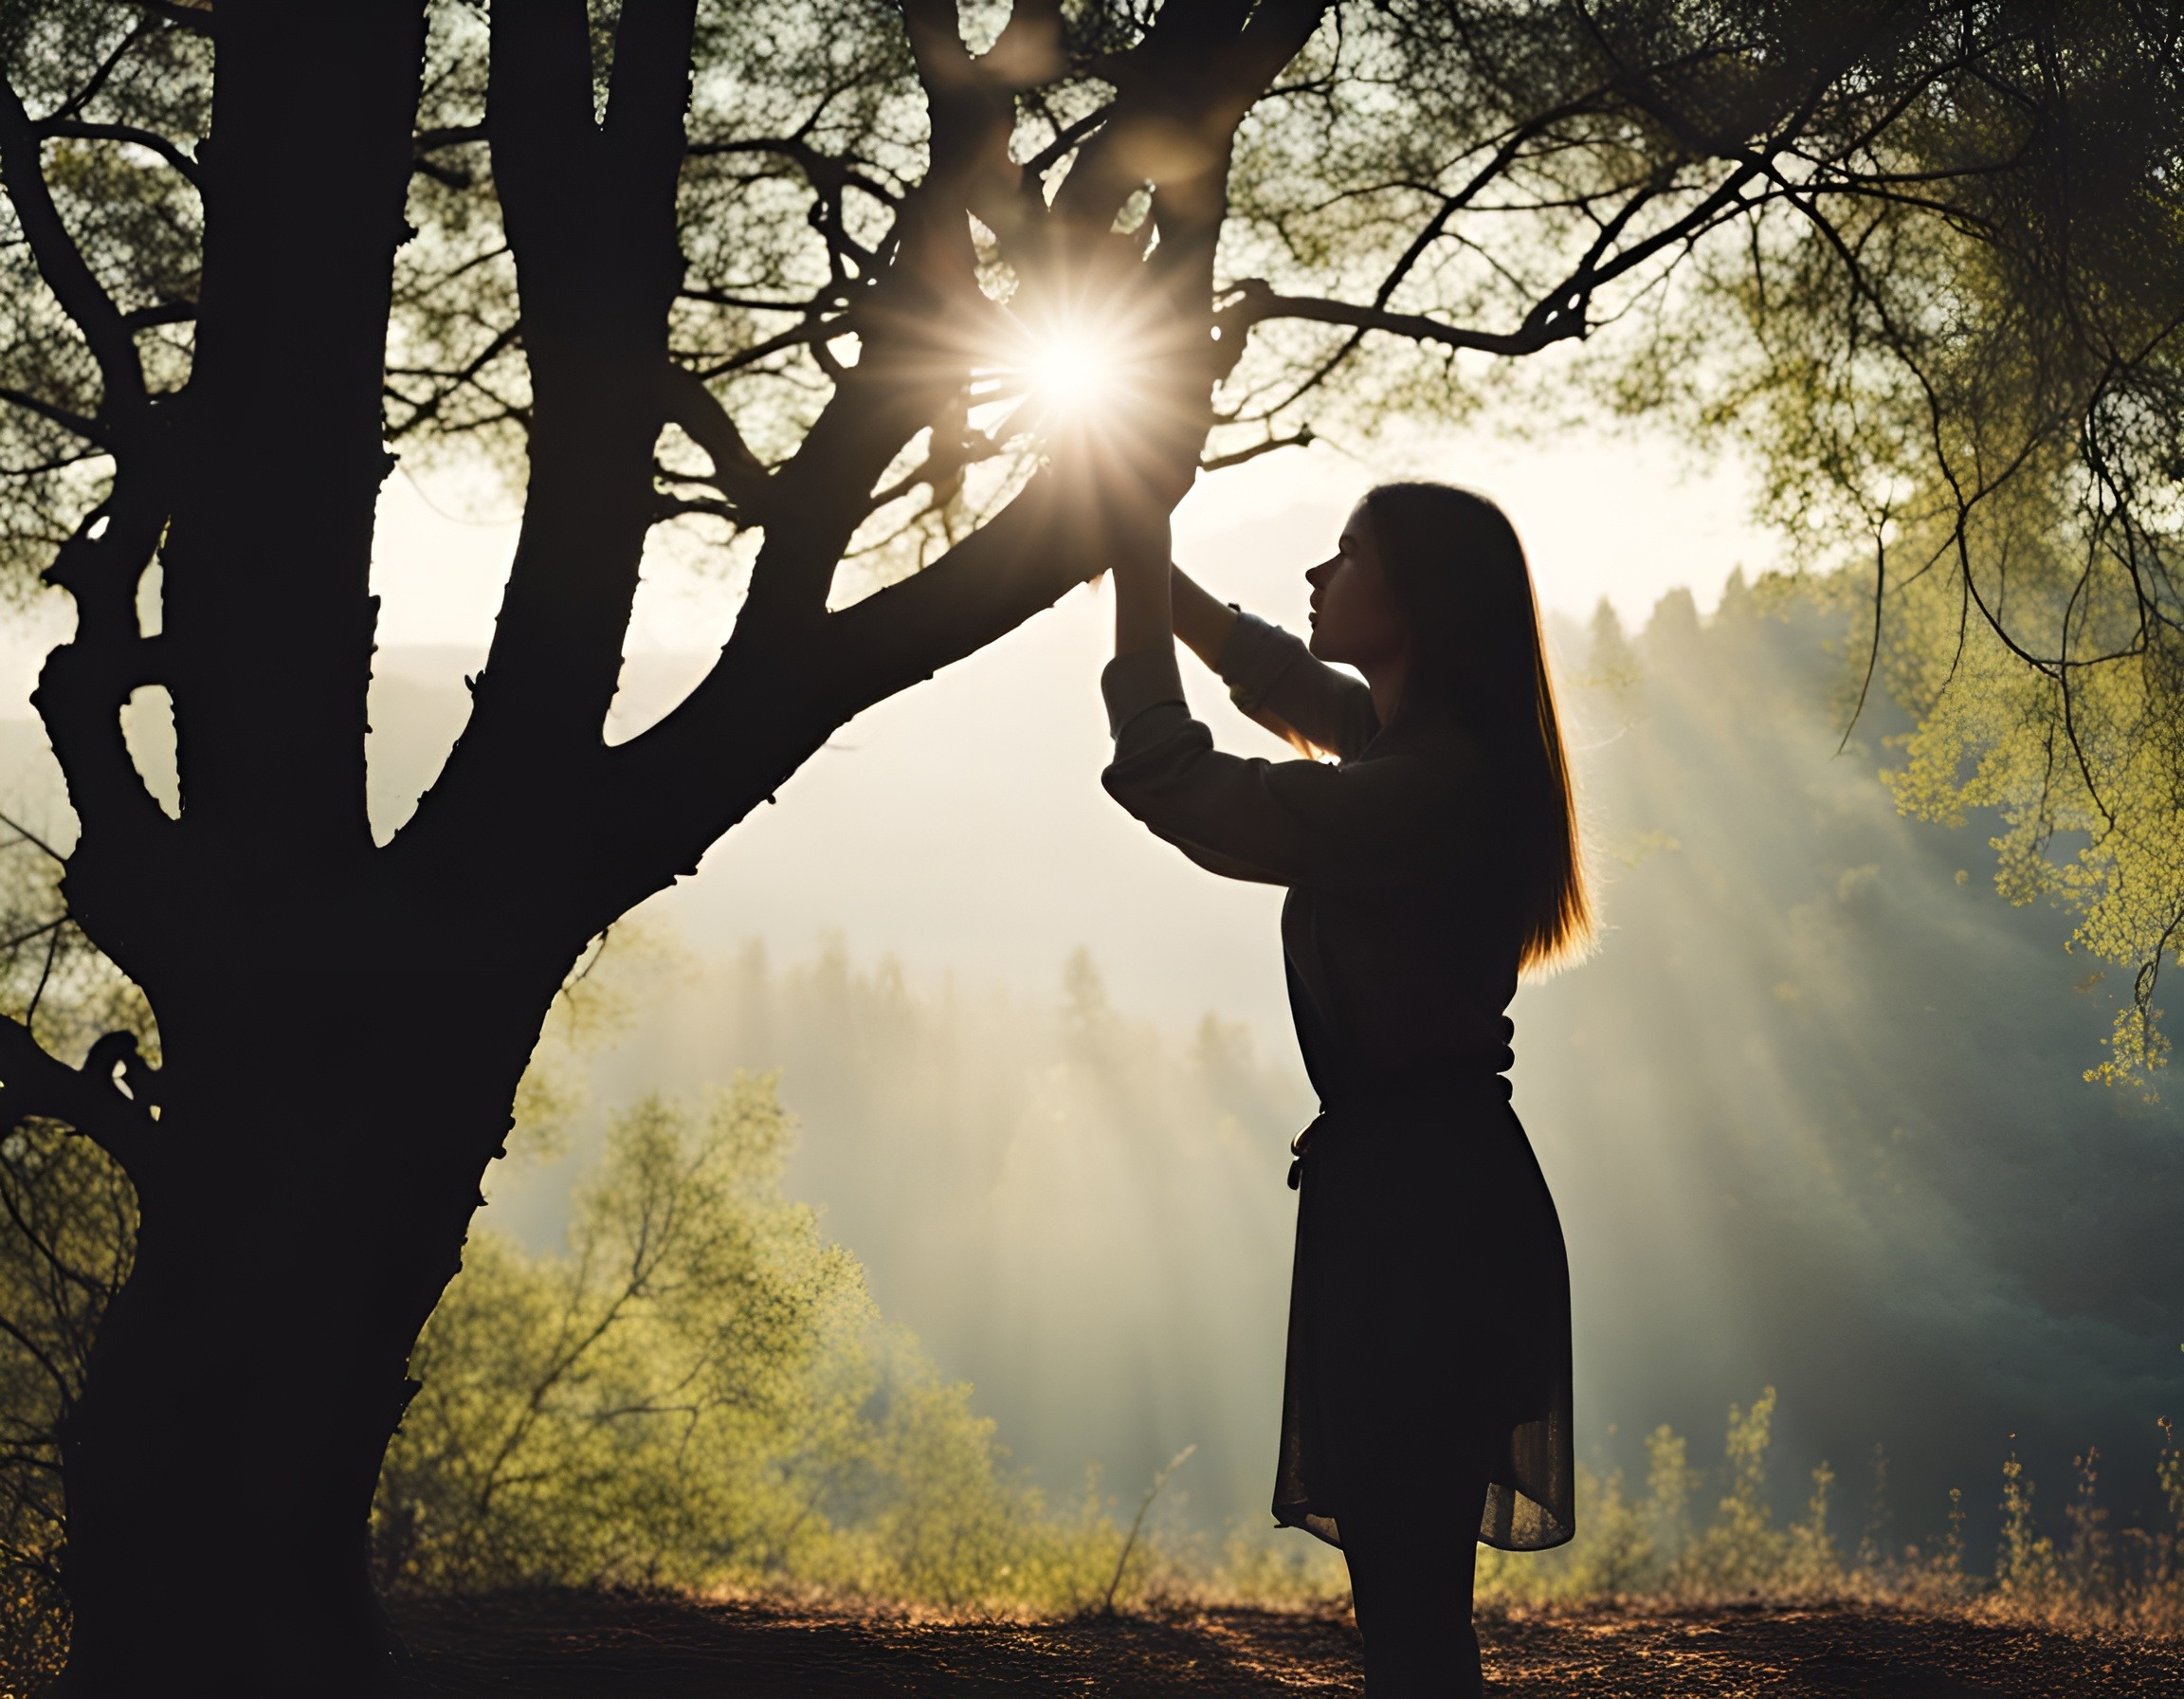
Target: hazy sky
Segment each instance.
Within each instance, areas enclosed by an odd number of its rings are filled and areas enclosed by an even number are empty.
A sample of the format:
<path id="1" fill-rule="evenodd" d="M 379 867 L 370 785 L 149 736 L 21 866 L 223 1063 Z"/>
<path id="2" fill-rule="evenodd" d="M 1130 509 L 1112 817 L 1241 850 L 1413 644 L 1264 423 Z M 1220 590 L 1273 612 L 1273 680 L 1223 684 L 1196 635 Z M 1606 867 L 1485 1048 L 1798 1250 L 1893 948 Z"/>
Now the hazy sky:
<path id="1" fill-rule="evenodd" d="M 1270 582 L 1284 579 L 1328 550 L 1343 511 L 1378 475 L 1429 475 L 1478 487 L 1504 503 L 1526 543 L 1545 605 L 1581 614 L 1608 594 L 1629 620 L 1641 617 L 1665 589 L 1686 584 L 1710 607 L 1721 580 L 1739 563 L 1756 570 L 1774 557 L 1774 541 L 1746 523 L 1747 491 L 1733 468 L 1691 471 L 1676 448 L 1662 438 L 1576 439 L 1550 449 L 1478 434 L 1420 442 L 1370 466 L 1325 445 L 1278 453 L 1203 481 L 1176 514 L 1177 540 L 1186 559 L 1239 568 L 1261 589 L 1253 564 L 1231 560 L 1225 543 L 1241 524 L 1294 513 L 1295 533 L 1266 564 Z M 374 586 L 383 598 L 379 639 L 387 645 L 481 645 L 486 641 L 516 537 L 514 497 L 464 503 L 486 518 L 447 518 L 453 500 L 434 501 L 432 487 L 398 472 L 386 486 Z M 647 586 L 628 645 L 633 651 L 708 648 L 727 628 L 732 610 L 724 590 L 672 568 Z M 496 504 L 508 518 L 494 523 Z"/>

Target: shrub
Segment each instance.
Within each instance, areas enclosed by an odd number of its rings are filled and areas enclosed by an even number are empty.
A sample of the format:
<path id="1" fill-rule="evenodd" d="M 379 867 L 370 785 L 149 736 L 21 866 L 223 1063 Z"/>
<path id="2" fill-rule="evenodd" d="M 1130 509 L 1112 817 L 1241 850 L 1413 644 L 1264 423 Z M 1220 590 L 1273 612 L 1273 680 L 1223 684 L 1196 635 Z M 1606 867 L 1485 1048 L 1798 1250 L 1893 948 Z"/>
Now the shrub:
<path id="1" fill-rule="evenodd" d="M 943 1382 L 908 1336 L 882 1322 L 854 1256 L 823 1238 L 815 1212 L 784 1197 L 780 1182 L 793 1130 L 768 1078 L 741 1078 L 698 1111 L 654 1097 L 615 1119 L 599 1169 L 574 1198 L 565 1251 L 535 1256 L 497 1234 L 480 1232 L 412 1358 L 421 1387 L 387 1456 L 374 1516 L 374 1556 L 384 1586 L 464 1591 L 537 1583 L 807 1584 L 954 1606 L 1068 1608 L 1100 1597 L 1120 1548 L 1113 1518 L 1097 1500 L 1059 1517 L 1010 1470 L 990 1422 L 972 1412 L 969 1386 Z"/>

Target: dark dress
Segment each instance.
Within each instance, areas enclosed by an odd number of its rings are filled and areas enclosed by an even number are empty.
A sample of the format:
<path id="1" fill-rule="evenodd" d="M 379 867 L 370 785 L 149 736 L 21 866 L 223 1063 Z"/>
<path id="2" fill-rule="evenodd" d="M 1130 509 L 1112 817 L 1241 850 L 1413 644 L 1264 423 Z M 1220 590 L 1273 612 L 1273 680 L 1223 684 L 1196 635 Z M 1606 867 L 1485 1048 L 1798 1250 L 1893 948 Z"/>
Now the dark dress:
<path id="1" fill-rule="evenodd" d="M 1344 1506 L 1386 1505 L 1392 1492 L 1477 1524 L 1480 1541 L 1510 1551 L 1554 1547 L 1574 1535 L 1569 1289 L 1565 1250 L 1551 1197 L 1509 1101 L 1510 1021 L 1520 951 L 1514 874 L 1492 773 L 1462 728 L 1445 718 L 1406 716 L 1381 729 L 1362 684 L 1316 661 L 1295 636 L 1241 614 L 1222 655 L 1221 672 L 1245 711 L 1286 725 L 1341 761 L 1270 761 L 1222 755 L 1185 705 L 1172 649 L 1142 651 L 1114 661 L 1101 679 L 1117 740 L 1105 788 L 1156 833 L 1215 873 L 1288 886 L 1282 929 L 1291 1009 L 1321 1114 L 1299 1139 L 1300 1203 L 1275 1517 L 1340 1545 Z M 1485 1479 L 1483 1504 L 1448 1503 Z"/>

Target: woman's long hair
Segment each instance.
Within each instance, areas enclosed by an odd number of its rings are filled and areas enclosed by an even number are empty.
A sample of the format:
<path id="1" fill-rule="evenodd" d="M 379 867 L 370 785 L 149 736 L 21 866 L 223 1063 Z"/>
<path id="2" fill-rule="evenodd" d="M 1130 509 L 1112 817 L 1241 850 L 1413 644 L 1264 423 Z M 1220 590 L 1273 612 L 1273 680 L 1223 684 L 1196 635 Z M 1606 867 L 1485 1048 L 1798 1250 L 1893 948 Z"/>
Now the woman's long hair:
<path id="1" fill-rule="evenodd" d="M 1363 501 L 1387 580 L 1410 630 L 1411 657 L 1397 714 L 1429 707 L 1452 713 L 1480 739 L 1506 786 L 1522 880 L 1521 967 L 1551 971 L 1584 953 L 1595 923 L 1581 859 L 1573 787 L 1532 580 L 1520 543 L 1508 519 L 1494 502 L 1466 490 L 1433 483 L 1403 482 L 1375 486 Z"/>

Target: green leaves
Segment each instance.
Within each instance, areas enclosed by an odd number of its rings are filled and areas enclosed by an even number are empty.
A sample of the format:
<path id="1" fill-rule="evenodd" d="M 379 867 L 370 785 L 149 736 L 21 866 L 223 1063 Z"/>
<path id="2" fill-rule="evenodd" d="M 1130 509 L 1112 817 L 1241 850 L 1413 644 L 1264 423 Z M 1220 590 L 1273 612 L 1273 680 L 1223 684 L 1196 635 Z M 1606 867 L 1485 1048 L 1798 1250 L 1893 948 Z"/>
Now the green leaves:
<path id="1" fill-rule="evenodd" d="M 823 1237 L 815 1212 L 784 1197 L 780 1179 L 794 1133 L 768 1078 L 741 1078 L 697 1109 L 653 1098 L 617 1118 L 597 1170 L 578 1192 L 565 1252 L 537 1256 L 491 1233 L 479 1233 L 411 1361 L 422 1385 L 389 1452 L 374 1514 L 375 1555 L 385 1584 L 461 1590 L 537 1582 L 753 1583 L 783 1579 L 956 1605 L 1005 1599 L 1061 1608 L 1091 1599 L 1113 1564 L 1118 1534 L 1099 1503 L 1061 1521 L 1007 1471 L 990 1422 L 973 1413 L 969 1386 L 942 1382 L 909 1338 L 881 1322 L 855 1257 Z"/>

